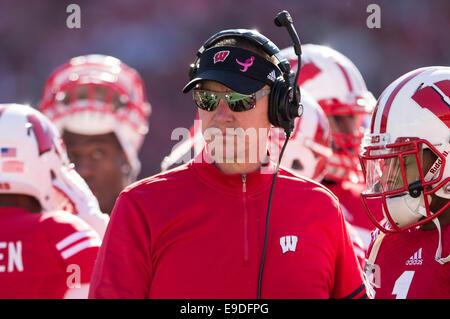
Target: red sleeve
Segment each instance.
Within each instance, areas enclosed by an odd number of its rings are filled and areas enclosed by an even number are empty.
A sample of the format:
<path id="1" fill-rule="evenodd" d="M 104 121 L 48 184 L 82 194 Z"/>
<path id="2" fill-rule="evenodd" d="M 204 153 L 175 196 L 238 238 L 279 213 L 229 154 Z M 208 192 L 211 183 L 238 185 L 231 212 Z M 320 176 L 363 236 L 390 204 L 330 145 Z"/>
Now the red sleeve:
<path id="1" fill-rule="evenodd" d="M 353 245 L 354 251 L 357 257 L 360 267 L 361 265 L 361 270 L 364 270 L 364 266 L 366 261 L 365 257 L 366 255 L 366 250 L 362 241 L 358 233 L 355 229 L 352 224 L 351 224 L 347 221 L 345 221 L 345 223 Z"/>
<path id="2" fill-rule="evenodd" d="M 51 229 L 47 232 L 49 237 L 50 245 L 54 250 L 57 260 L 62 264 L 64 269 L 68 276 L 75 275 L 71 277 L 74 281 L 79 279 L 81 284 L 89 283 L 95 262 L 101 242 L 97 232 L 90 226 L 80 218 L 74 215 L 64 211 L 60 211 L 43 216 L 45 220 Z"/>
<path id="3" fill-rule="evenodd" d="M 128 298 L 139 299 L 148 297 L 152 276 L 152 267 L 150 249 L 150 232 L 143 211 L 133 199 L 129 192 L 123 192 L 118 198 L 110 219 L 96 263 L 90 287 L 89 298 L 106 298 L 110 299 L 115 298 Z"/>
<path id="4" fill-rule="evenodd" d="M 337 237 L 338 245 L 338 249 L 337 258 L 335 266 L 335 271 L 334 288 L 332 294 L 332 298 L 348 298 L 352 299 L 367 298 L 366 288 L 364 283 L 362 271 L 354 251 L 353 244 L 348 232 L 341 209 L 339 207 L 338 230 Z"/>

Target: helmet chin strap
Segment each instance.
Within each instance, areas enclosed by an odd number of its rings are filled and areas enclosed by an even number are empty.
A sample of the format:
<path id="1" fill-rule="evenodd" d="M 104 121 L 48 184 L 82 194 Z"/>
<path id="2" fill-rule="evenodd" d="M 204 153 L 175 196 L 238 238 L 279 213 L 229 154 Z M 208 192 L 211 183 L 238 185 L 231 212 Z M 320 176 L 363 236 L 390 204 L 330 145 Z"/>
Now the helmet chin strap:
<path id="1" fill-rule="evenodd" d="M 447 257 L 443 258 L 441 257 L 442 251 L 442 247 L 441 230 L 440 223 L 437 217 L 432 220 L 433 221 L 436 226 L 436 227 L 438 230 L 439 238 L 439 242 L 438 247 L 435 254 L 435 260 L 439 263 L 443 265 L 448 262 L 450 261 L 450 253 Z"/>
<path id="2" fill-rule="evenodd" d="M 424 199 L 422 194 L 418 197 L 415 198 L 406 193 L 405 195 L 387 199 L 387 205 L 391 216 L 395 223 L 401 227 L 417 222 L 421 217 L 427 217 L 426 210 L 424 207 Z M 383 206 L 383 213 L 386 218 L 386 213 Z"/>
<path id="3" fill-rule="evenodd" d="M 417 208 L 414 210 L 409 207 L 406 199 L 408 198 L 404 198 L 398 197 L 400 198 L 396 198 L 394 205 L 391 204 L 389 208 L 397 209 L 397 210 L 401 209 L 400 205 L 407 209 L 410 213 L 412 219 L 414 216 L 418 216 L 422 215 L 426 217 L 426 212 L 423 206 L 416 202 Z M 432 219 L 438 230 L 439 240 L 437 249 L 435 255 L 435 260 L 442 265 L 450 261 L 450 254 L 444 258 L 441 257 L 442 251 L 442 241 L 441 228 L 440 223 L 438 218 Z M 419 198 L 413 200 L 418 202 Z M 406 195 L 402 197 L 409 197 L 409 195 Z"/>

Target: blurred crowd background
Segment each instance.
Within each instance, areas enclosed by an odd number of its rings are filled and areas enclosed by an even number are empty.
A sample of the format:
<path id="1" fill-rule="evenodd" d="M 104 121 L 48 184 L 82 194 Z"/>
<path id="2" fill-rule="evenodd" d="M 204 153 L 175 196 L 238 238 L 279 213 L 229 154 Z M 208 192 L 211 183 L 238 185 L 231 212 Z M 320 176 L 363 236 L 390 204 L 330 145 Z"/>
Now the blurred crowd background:
<path id="1" fill-rule="evenodd" d="M 286 8 L 293 18 L 302 43 L 326 44 L 348 56 L 361 71 L 369 88 L 377 98 L 384 88 L 397 77 L 415 68 L 430 65 L 450 65 L 449 35 L 450 25 L 450 0 L 228 0 L 90 0 L 53 0 L 37 1 L 15 0 L 0 0 L 0 103 L 26 103 L 36 107 L 39 101 L 45 80 L 54 69 L 75 56 L 93 53 L 112 55 L 138 70 L 144 79 L 148 98 L 153 110 L 149 120 L 150 130 L 140 154 L 142 161 L 141 178 L 159 172 L 161 161 L 178 141 L 171 141 L 171 132 L 178 127 L 190 127 L 197 112 L 190 95 L 181 94 L 181 89 L 188 79 L 188 68 L 202 42 L 219 30 L 231 28 L 255 28 L 275 42 L 282 49 L 292 44 L 285 29 L 276 27 L 273 22 L 275 15 Z M 66 7 L 73 2 L 81 7 L 81 29 L 69 29 L 66 25 Z M 371 14 L 365 11 L 370 3 L 378 4 L 381 9 L 381 29 L 369 29 L 366 25 L 366 19 Z"/>

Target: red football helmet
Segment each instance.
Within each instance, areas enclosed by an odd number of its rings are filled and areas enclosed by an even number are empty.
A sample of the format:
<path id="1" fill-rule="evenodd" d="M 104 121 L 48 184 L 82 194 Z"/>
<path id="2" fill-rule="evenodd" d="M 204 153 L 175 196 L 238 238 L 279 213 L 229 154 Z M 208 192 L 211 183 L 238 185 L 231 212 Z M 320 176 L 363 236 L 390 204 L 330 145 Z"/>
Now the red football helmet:
<path id="1" fill-rule="evenodd" d="M 327 163 L 327 173 L 324 178 L 335 181 L 349 180 L 356 183 L 363 182 L 363 178 L 358 158 L 360 144 L 364 134 L 364 125 L 376 102 L 374 97 L 368 90 L 360 72 L 350 60 L 340 53 L 326 46 L 307 44 L 302 46 L 302 67 L 299 78 L 299 85 L 311 94 L 314 99 L 320 104 L 328 118 L 331 129 L 331 142 L 333 154 Z M 294 71 L 297 69 L 297 58 L 292 46 L 281 51 L 282 55 L 289 60 Z"/>
<path id="2" fill-rule="evenodd" d="M 46 82 L 39 108 L 46 116 L 50 118 L 61 131 L 65 129 L 78 134 L 93 135 L 115 132 L 136 177 L 140 169 L 140 163 L 138 159 L 138 152 L 142 144 L 144 137 L 148 130 L 148 117 L 152 110 L 146 99 L 143 82 L 137 71 L 129 67 L 116 58 L 109 56 L 93 54 L 73 58 L 67 63 L 54 71 Z"/>

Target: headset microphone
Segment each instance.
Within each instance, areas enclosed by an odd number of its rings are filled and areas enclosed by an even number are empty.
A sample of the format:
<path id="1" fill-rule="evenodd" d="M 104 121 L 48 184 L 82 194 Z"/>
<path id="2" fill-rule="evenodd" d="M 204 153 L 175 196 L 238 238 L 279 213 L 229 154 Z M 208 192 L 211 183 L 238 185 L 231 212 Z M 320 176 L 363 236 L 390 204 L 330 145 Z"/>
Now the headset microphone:
<path id="1" fill-rule="evenodd" d="M 289 13 L 289 12 L 285 11 L 285 10 L 279 13 L 278 13 L 274 20 L 275 24 L 280 27 L 286 27 L 294 43 L 294 49 L 297 56 L 301 56 L 301 46 L 299 38 L 297 33 L 293 25 L 293 21 Z"/>
<path id="2" fill-rule="evenodd" d="M 275 25 L 286 28 L 293 42 L 294 51 L 298 58 L 297 72 L 296 73 L 295 80 L 290 84 L 294 87 L 298 82 L 301 66 L 301 56 L 302 52 L 301 49 L 301 45 L 299 37 L 294 27 L 292 19 L 288 11 L 285 10 L 278 13 L 274 20 Z M 295 103 L 293 105 L 299 106 L 297 108 L 295 107 L 290 108 L 289 113 L 294 118 L 301 115 L 302 111 L 300 103 L 300 99 L 301 99 L 299 90 L 295 89 L 294 92 L 294 99 Z"/>
<path id="3" fill-rule="evenodd" d="M 285 80 L 288 85 L 286 93 L 294 95 L 287 99 L 283 99 L 284 103 L 283 113 L 285 115 L 277 122 L 278 126 L 284 128 L 286 134 L 286 138 L 281 150 L 275 171 L 273 177 L 269 198 L 268 207 L 266 215 L 266 220 L 264 242 L 258 278 L 257 294 L 257 298 L 261 299 L 262 282 L 263 278 L 264 265 L 267 249 L 267 245 L 268 241 L 270 212 L 275 183 L 281 161 L 283 155 L 294 126 L 294 122 L 295 118 L 301 116 L 304 111 L 300 102 L 301 97 L 298 83 L 298 79 L 301 67 L 301 46 L 299 38 L 293 24 L 292 18 L 287 11 L 283 11 L 278 13 L 274 21 L 276 25 L 280 27 L 284 26 L 288 31 L 291 38 L 294 44 L 294 48 L 295 52 L 298 57 L 297 71 L 294 81 L 292 76 L 292 72 L 289 72 L 289 77 Z M 290 65 L 288 70 L 290 71 Z"/>

